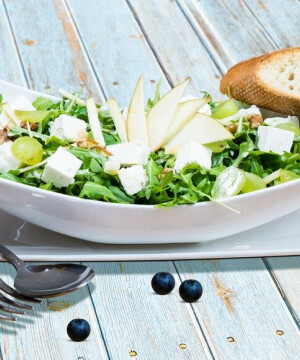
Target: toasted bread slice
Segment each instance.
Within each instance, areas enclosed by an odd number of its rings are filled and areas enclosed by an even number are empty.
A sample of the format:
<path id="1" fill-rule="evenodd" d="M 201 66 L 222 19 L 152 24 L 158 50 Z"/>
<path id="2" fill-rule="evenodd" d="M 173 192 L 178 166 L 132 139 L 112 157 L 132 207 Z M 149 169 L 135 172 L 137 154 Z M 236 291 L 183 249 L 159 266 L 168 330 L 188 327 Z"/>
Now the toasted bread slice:
<path id="1" fill-rule="evenodd" d="M 220 89 L 222 93 L 227 93 L 229 87 L 232 97 L 248 104 L 254 104 L 260 107 L 288 115 L 300 115 L 300 47 L 279 50 L 241 62 L 230 68 L 221 80 Z"/>

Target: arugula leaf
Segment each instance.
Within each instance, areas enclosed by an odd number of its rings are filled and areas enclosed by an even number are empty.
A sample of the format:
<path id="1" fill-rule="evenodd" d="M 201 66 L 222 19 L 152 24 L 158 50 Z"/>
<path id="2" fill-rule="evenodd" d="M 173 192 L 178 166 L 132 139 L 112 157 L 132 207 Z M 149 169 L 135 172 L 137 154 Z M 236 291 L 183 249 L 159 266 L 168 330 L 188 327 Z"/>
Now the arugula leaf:
<path id="1" fill-rule="evenodd" d="M 42 97 L 37 97 L 33 103 L 31 104 L 38 110 L 47 110 L 51 108 L 52 108 L 53 104 L 54 104 L 53 101 L 50 100 Z"/>

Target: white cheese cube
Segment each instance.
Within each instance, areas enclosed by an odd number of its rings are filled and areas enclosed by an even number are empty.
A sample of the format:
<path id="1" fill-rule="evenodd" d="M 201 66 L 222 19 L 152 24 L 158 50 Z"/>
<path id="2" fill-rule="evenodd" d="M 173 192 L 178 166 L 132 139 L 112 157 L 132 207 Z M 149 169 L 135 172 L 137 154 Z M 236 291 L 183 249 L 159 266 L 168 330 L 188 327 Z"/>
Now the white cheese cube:
<path id="1" fill-rule="evenodd" d="M 14 110 L 21 110 L 28 111 L 32 111 L 36 110 L 34 106 L 33 106 L 31 101 L 30 101 L 24 96 L 20 96 L 11 104 L 11 108 Z"/>
<path id="2" fill-rule="evenodd" d="M 278 154 L 283 154 L 285 150 L 286 152 L 290 152 L 293 142 L 294 136 L 294 132 L 284 130 L 276 128 L 269 126 L 258 126 L 258 141 L 257 146 L 259 150 L 267 152 L 271 151 Z"/>
<path id="3" fill-rule="evenodd" d="M 106 149 L 108 151 L 118 158 L 118 159 L 123 166 L 139 165 L 143 165 L 147 163 L 149 154 L 150 154 L 150 150 L 147 145 L 140 141 L 133 141 L 128 143 L 116 144 L 107 146 Z"/>
<path id="4" fill-rule="evenodd" d="M 277 125 L 282 124 L 288 123 L 295 125 L 299 128 L 299 118 L 296 116 L 289 116 L 285 118 L 284 117 L 280 117 L 268 118 L 264 120 L 264 123 L 270 126 L 276 127 Z"/>
<path id="5" fill-rule="evenodd" d="M 109 174 L 112 175 L 116 175 L 119 173 L 120 167 L 120 162 L 116 156 L 110 156 L 106 162 L 105 161 L 104 168 L 104 172 Z"/>
<path id="6" fill-rule="evenodd" d="M 78 118 L 66 115 L 61 115 L 50 125 L 50 136 L 55 136 L 64 141 L 74 141 L 83 140 L 87 138 L 86 129 L 87 125 L 86 122 Z"/>
<path id="7" fill-rule="evenodd" d="M 147 185 L 148 179 L 145 169 L 140 165 L 135 165 L 128 168 L 122 168 L 119 172 L 119 176 L 121 183 L 125 190 L 129 195 L 133 195 L 139 192 L 140 191 Z"/>
<path id="8" fill-rule="evenodd" d="M 49 159 L 46 165 L 42 176 L 42 180 L 47 183 L 52 182 L 56 187 L 60 188 L 68 186 L 74 182 L 74 178 L 82 163 L 83 162 L 68 151 L 62 147 L 59 147 L 55 153 L 49 157 Z"/>
<path id="9" fill-rule="evenodd" d="M 180 172 L 187 164 L 196 163 L 202 167 L 207 169 L 211 169 L 211 164 L 212 150 L 194 141 L 189 141 L 185 146 L 180 149 L 177 155 L 174 168 L 175 172 Z"/>
<path id="10" fill-rule="evenodd" d="M 16 125 L 12 120 L 7 114 L 3 108 L 0 115 L 0 129 L 4 129 L 6 127 L 12 127 Z"/>
<path id="11" fill-rule="evenodd" d="M 0 146 L 0 173 L 4 173 L 5 175 L 8 171 L 17 169 L 20 167 L 21 163 L 18 159 L 13 156 L 11 149 L 12 141 L 8 141 L 1 145 Z"/>

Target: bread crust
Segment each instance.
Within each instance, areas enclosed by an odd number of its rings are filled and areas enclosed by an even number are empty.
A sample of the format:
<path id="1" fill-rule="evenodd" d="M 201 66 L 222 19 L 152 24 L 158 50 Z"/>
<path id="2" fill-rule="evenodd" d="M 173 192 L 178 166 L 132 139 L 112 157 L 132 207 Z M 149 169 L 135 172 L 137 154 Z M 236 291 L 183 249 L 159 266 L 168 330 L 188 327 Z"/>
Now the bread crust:
<path id="1" fill-rule="evenodd" d="M 293 95 L 277 89 L 271 86 L 266 82 L 262 80 L 259 76 L 260 67 L 266 62 L 271 62 L 276 61 L 276 57 L 285 53 L 289 53 L 300 52 L 300 47 L 295 47 L 276 51 L 243 61 L 231 67 L 223 77 L 220 84 L 220 89 L 222 93 L 226 94 L 229 86 L 230 90 L 231 96 L 237 100 L 250 104 L 254 104 L 260 107 L 287 115 L 300 115 L 300 96 Z"/>

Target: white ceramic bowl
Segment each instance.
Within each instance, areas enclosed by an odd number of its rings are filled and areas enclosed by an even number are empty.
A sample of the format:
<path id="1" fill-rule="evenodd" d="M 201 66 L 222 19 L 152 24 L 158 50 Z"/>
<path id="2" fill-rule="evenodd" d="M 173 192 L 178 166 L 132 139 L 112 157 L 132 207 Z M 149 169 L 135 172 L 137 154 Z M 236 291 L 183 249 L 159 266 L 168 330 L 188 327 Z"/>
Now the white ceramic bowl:
<path id="1" fill-rule="evenodd" d="M 212 240 L 241 232 L 279 218 L 300 208 L 300 179 L 270 188 L 226 199 L 223 202 L 235 209 L 241 211 L 241 214 L 237 214 L 219 205 L 209 202 L 199 203 L 194 205 L 169 208 L 157 208 L 147 205 L 127 205 L 102 202 L 77 198 L 40 189 L 17 183 L 0 178 L 0 209 L 32 223 L 51 230 L 74 237 L 95 242 L 133 244 L 195 242 Z M 39 96 L 44 96 L 56 100 L 57 98 L 51 97 L 0 81 L 0 91 L 6 101 L 13 101 L 16 97 L 23 95 L 32 100 Z"/>

